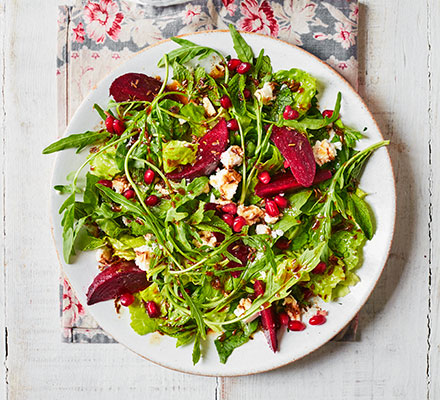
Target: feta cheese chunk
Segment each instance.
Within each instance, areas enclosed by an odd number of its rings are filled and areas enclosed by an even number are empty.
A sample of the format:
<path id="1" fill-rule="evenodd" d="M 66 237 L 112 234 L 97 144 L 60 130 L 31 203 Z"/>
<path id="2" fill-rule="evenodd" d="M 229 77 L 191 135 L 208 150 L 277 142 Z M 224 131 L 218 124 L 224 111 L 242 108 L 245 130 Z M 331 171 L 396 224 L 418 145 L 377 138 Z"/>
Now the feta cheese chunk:
<path id="1" fill-rule="evenodd" d="M 271 233 L 271 229 L 265 224 L 258 224 L 256 227 L 256 233 L 257 235 L 261 235 L 265 234 L 270 235 Z"/>
<path id="2" fill-rule="evenodd" d="M 197 242 L 196 246 L 200 247 L 202 245 L 206 245 L 211 247 L 215 247 L 217 240 L 215 236 L 212 232 L 208 231 L 200 231 L 199 234 L 202 243 Z"/>
<path id="3" fill-rule="evenodd" d="M 278 238 L 279 237 L 283 236 L 284 232 L 283 230 L 279 229 L 272 231 L 272 234 L 271 234 L 274 239 Z"/>
<path id="4" fill-rule="evenodd" d="M 280 216 L 274 217 L 273 217 L 269 215 L 266 213 L 264 216 L 264 221 L 268 224 L 274 224 L 278 221 L 279 217 Z"/>
<path id="5" fill-rule="evenodd" d="M 237 307 L 234 311 L 234 314 L 238 317 L 242 316 L 252 305 L 252 301 L 248 298 L 241 298 Z"/>
<path id="6" fill-rule="evenodd" d="M 222 169 L 215 174 L 210 176 L 209 184 L 219 191 L 222 197 L 228 200 L 231 200 L 235 194 L 239 184 L 241 180 L 241 175 L 237 171 L 233 170 Z"/>
<path id="7" fill-rule="evenodd" d="M 118 193 L 121 194 L 123 193 L 130 188 L 130 185 L 126 177 L 125 176 L 119 177 L 118 177 L 112 180 L 112 189 Z"/>
<path id="8" fill-rule="evenodd" d="M 275 96 L 273 96 L 273 91 L 276 85 L 272 82 L 265 82 L 262 88 L 256 90 L 254 94 L 258 101 L 259 101 L 263 104 L 266 104 L 271 101 L 275 99 Z"/>
<path id="9" fill-rule="evenodd" d="M 135 259 L 135 263 L 141 270 L 146 271 L 149 269 L 149 266 L 154 254 L 155 249 L 158 247 L 156 242 L 152 241 L 151 241 L 146 244 L 140 247 L 134 249 L 136 255 Z"/>
<path id="10" fill-rule="evenodd" d="M 316 163 L 320 166 L 335 159 L 337 151 L 335 145 L 326 139 L 322 141 L 317 140 L 313 147 L 313 152 Z"/>
<path id="11" fill-rule="evenodd" d="M 241 147 L 236 145 L 232 145 L 234 146 L 229 147 L 226 151 L 221 154 L 220 160 L 226 169 L 232 169 L 233 167 L 241 165 L 243 160 L 243 151 Z"/>
<path id="12" fill-rule="evenodd" d="M 237 214 L 245 219 L 247 225 L 252 225 L 259 221 L 264 215 L 264 211 L 257 206 L 255 205 L 243 206 L 245 205 L 239 205 L 237 209 Z"/>
<path id="13" fill-rule="evenodd" d="M 211 102 L 208 97 L 203 97 L 202 102 L 204 108 L 207 115 L 209 116 L 213 116 L 216 114 L 216 110 L 212 103 Z"/>

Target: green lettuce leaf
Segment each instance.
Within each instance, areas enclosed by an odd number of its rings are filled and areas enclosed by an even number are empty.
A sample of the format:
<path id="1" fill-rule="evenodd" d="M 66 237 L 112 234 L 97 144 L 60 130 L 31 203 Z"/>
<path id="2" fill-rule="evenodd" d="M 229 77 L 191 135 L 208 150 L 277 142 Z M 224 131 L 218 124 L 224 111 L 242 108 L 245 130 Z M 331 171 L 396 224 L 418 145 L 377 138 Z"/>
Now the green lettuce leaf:
<path id="1" fill-rule="evenodd" d="M 184 141 L 173 140 L 168 142 L 163 145 L 163 152 L 164 170 L 167 174 L 175 169 L 180 165 L 183 165 L 193 163 L 196 158 L 197 149 L 198 145 Z"/>
<path id="2" fill-rule="evenodd" d="M 116 149 L 112 145 L 111 147 L 99 154 L 91 160 L 90 165 L 92 173 L 102 178 L 109 179 L 113 178 L 117 174 L 122 170 L 117 166 L 116 157 Z"/>

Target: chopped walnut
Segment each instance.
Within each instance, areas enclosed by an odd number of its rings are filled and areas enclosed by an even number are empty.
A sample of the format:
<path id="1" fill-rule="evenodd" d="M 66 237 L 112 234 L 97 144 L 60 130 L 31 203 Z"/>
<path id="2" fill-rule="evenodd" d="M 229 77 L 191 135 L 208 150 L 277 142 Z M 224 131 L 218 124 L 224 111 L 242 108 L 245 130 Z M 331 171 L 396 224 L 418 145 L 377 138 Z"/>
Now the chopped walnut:
<path id="1" fill-rule="evenodd" d="M 237 213 L 238 215 L 243 217 L 246 221 L 247 225 L 252 225 L 259 221 L 263 216 L 264 218 L 264 211 L 257 206 L 253 205 L 248 206 L 240 205 L 239 205 L 237 209 Z"/>
<path id="2" fill-rule="evenodd" d="M 126 177 L 125 176 L 121 176 L 121 177 L 114 178 L 112 182 L 112 187 L 117 193 L 121 194 L 125 192 L 126 190 L 130 189 L 130 185 Z"/>
<path id="3" fill-rule="evenodd" d="M 326 139 L 322 141 L 317 140 L 313 147 L 313 152 L 316 163 L 320 166 L 335 159 L 337 151 L 335 145 Z"/>
<path id="4" fill-rule="evenodd" d="M 206 245 L 211 247 L 215 247 L 217 240 L 215 236 L 212 232 L 208 231 L 201 231 L 200 230 L 199 235 L 202 241 L 201 245 L 199 242 L 195 241 L 196 246 L 199 247 L 203 245 Z"/>
<path id="5" fill-rule="evenodd" d="M 301 318 L 301 309 L 296 300 L 291 296 L 285 298 L 283 304 L 287 313 L 288 314 L 290 319 L 295 320 L 300 320 Z"/>

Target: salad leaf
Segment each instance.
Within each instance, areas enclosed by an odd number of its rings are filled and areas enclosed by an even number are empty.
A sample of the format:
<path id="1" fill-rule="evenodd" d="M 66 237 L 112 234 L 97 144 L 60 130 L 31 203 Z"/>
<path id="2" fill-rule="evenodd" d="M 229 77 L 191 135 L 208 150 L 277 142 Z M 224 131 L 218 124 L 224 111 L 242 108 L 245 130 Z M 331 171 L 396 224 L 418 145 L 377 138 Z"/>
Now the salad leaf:
<path id="1" fill-rule="evenodd" d="M 79 134 L 72 134 L 53 143 L 45 148 L 42 153 L 44 154 L 48 154 L 71 148 L 78 148 L 77 153 L 87 146 L 100 142 L 109 137 L 110 134 L 107 132 L 96 132 L 89 131 Z"/>
<path id="2" fill-rule="evenodd" d="M 163 144 L 163 164 L 165 173 L 168 173 L 176 169 L 179 165 L 183 165 L 193 163 L 196 158 L 197 148 L 197 144 L 190 143 L 185 141 L 173 140 Z"/>
<path id="3" fill-rule="evenodd" d="M 229 30 L 233 41 L 233 45 L 237 55 L 239 59 L 243 62 L 247 62 L 252 63 L 254 56 L 252 49 L 245 41 L 240 34 L 235 28 L 232 24 L 229 24 Z"/>
<path id="4" fill-rule="evenodd" d="M 348 205 L 350 214 L 362 230 L 367 238 L 367 239 L 371 240 L 374 234 L 374 230 L 373 223 L 370 210 L 366 202 L 354 193 L 350 193 L 348 197 L 349 201 Z"/>
<path id="5" fill-rule="evenodd" d="M 100 153 L 96 156 L 90 161 L 91 170 L 93 174 L 102 178 L 107 179 L 111 179 L 117 174 L 121 172 L 122 168 L 118 167 L 115 156 L 116 156 L 116 148 L 111 147 L 106 150 Z"/>

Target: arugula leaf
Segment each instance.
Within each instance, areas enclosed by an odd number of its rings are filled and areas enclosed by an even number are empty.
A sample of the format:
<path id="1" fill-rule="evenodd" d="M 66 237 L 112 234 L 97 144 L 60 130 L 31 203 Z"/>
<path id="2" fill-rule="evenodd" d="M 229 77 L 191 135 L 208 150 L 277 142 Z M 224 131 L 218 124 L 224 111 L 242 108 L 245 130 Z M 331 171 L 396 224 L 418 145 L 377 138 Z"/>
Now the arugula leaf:
<path id="1" fill-rule="evenodd" d="M 370 210 L 366 202 L 355 194 L 350 192 L 349 197 L 349 202 L 348 202 L 350 214 L 362 230 L 367 238 L 367 239 L 371 240 L 374 234 L 374 230 L 373 223 Z"/>
<path id="2" fill-rule="evenodd" d="M 71 148 L 78 148 L 78 152 L 82 150 L 86 146 L 102 141 L 107 138 L 111 135 L 107 132 L 98 132 L 89 131 L 79 134 L 73 134 L 59 140 L 53 143 L 45 148 L 42 153 L 44 154 L 48 154 Z"/>
<path id="3" fill-rule="evenodd" d="M 193 365 L 197 364 L 199 361 L 201 357 L 200 335 L 198 332 L 195 336 L 194 345 L 193 349 L 192 356 Z"/>
<path id="4" fill-rule="evenodd" d="M 235 28 L 232 24 L 229 24 L 229 29 L 233 42 L 233 46 L 239 59 L 243 62 L 247 62 L 252 63 L 254 56 L 252 49 L 246 42 L 240 34 Z"/>
<path id="5" fill-rule="evenodd" d="M 203 318 L 203 316 L 200 310 L 195 304 L 191 297 L 188 295 L 183 286 L 181 286 L 181 292 L 183 295 L 186 301 L 187 302 L 191 312 L 191 316 L 195 321 L 197 325 L 198 329 L 198 333 L 202 339 L 206 339 L 206 333 L 205 324 Z"/>
<path id="6" fill-rule="evenodd" d="M 142 208 L 134 202 L 127 199 L 122 195 L 115 192 L 113 190 L 102 185 L 97 185 L 98 189 L 105 194 L 108 198 L 114 202 L 123 206 L 127 211 L 139 216 L 143 216 L 144 212 Z"/>

